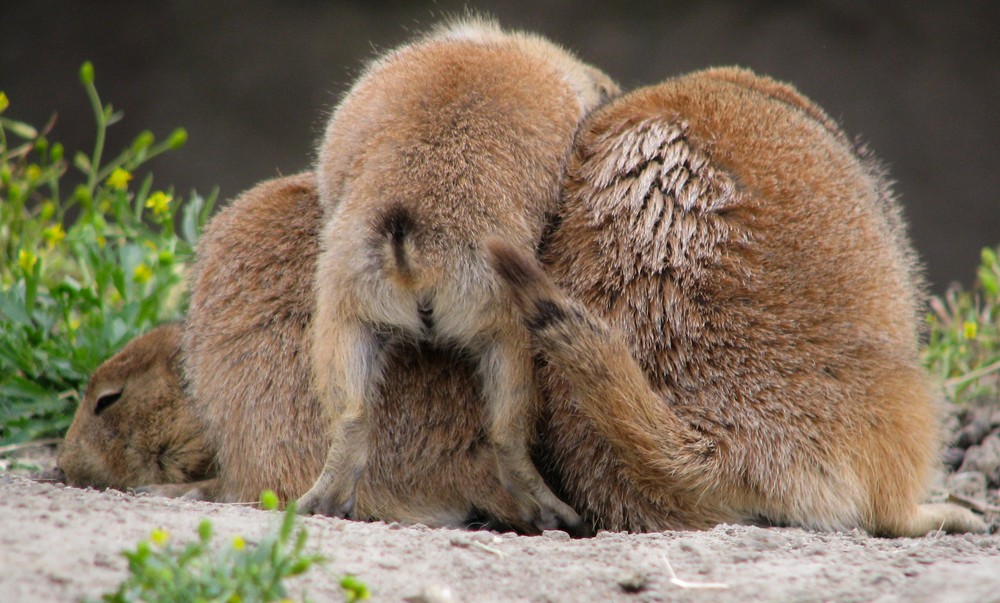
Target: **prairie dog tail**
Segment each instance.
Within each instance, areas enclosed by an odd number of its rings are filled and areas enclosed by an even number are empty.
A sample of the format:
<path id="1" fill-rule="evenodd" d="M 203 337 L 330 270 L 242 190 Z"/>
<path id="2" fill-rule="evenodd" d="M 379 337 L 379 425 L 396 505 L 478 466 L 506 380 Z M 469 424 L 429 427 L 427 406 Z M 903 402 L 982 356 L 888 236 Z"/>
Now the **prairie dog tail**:
<path id="1" fill-rule="evenodd" d="M 410 209 L 399 203 L 393 203 L 375 215 L 372 224 L 373 237 L 372 246 L 380 256 L 382 269 L 389 280 L 406 288 L 413 288 L 417 282 L 414 236 L 418 226 Z"/>
<path id="2" fill-rule="evenodd" d="M 530 331 L 536 331 L 544 328 L 553 322 L 559 322 L 565 318 L 565 311 L 563 307 L 552 300 L 562 299 L 562 294 L 545 274 L 537 262 L 526 261 L 522 253 L 498 238 L 491 238 L 486 241 L 486 246 L 492 267 L 508 286 L 513 302 L 527 322 Z"/>
<path id="3" fill-rule="evenodd" d="M 711 485 L 711 476 L 718 472 L 711 464 L 710 444 L 689 429 L 662 403 L 622 340 L 614 334 L 607 323 L 570 298 L 555 285 L 535 259 L 497 239 L 487 241 L 490 264 L 505 284 L 511 299 L 523 318 L 538 351 L 573 384 L 582 413 L 590 419 L 597 430 L 619 453 L 632 480 L 649 491 L 666 488 L 678 495 L 684 490 L 703 500 Z M 733 520 L 731 516 L 719 514 L 718 521 Z M 705 513 L 724 512 L 713 508 Z M 708 509 L 712 506 L 704 502 L 701 507 Z"/>

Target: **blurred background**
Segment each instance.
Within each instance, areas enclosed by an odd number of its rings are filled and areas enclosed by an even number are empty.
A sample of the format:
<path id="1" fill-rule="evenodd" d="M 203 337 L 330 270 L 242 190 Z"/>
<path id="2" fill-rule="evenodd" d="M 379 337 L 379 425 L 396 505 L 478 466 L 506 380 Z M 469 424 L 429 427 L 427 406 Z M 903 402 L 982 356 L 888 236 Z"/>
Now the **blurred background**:
<path id="1" fill-rule="evenodd" d="M 739 64 L 793 83 L 872 148 L 888 164 L 935 292 L 953 281 L 971 284 L 980 248 L 1000 242 L 1000 3 L 992 0 L 958 2 L 835 0 L 808 2 L 778 1 L 638 1 L 610 3 L 603 0 L 534 0 L 527 2 L 251 0 L 103 1 L 4 0 L 0 6 L 0 87 L 12 101 L 6 115 L 40 126 L 56 111 L 59 119 L 51 138 L 65 143 L 68 153 L 91 150 L 95 126 L 77 73 L 84 59 L 94 62 L 101 97 L 126 113 L 124 121 L 112 127 L 107 148 L 114 153 L 147 128 L 163 139 L 178 125 L 187 128 L 190 142 L 181 150 L 155 159 L 151 167 L 159 186 L 173 184 L 178 192 L 219 190 L 221 204 L 260 180 L 309 168 L 327 113 L 369 57 L 406 40 L 445 16 L 471 9 L 493 14 L 506 26 L 537 31 L 572 49 L 631 89 L 709 65 Z"/>

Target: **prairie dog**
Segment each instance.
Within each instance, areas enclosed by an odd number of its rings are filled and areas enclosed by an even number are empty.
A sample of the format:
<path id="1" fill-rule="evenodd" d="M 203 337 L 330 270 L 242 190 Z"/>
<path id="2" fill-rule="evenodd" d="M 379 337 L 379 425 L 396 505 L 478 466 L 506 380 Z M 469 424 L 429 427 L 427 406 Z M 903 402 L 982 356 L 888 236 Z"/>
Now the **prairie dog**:
<path id="1" fill-rule="evenodd" d="M 313 287 L 318 234 L 323 221 L 311 173 L 259 183 L 213 217 L 200 238 L 190 282 L 191 297 L 183 335 L 183 367 L 188 390 L 218 458 L 219 502 L 255 502 L 265 488 L 274 490 L 282 501 L 298 498 L 316 478 L 328 445 L 326 418 L 311 391 L 307 336 L 314 312 Z"/>
<path id="2" fill-rule="evenodd" d="M 514 498 L 521 520 L 539 531 L 562 526 L 574 530 L 582 526 L 578 515 L 548 489 L 529 456 L 538 404 L 526 329 L 499 295 L 499 284 L 486 264 L 483 243 L 495 236 L 532 253 L 538 245 L 548 216 L 557 206 L 563 167 L 582 117 L 617 89 L 608 77 L 537 36 L 504 32 L 487 21 L 466 21 L 447 26 L 374 62 L 334 113 L 322 143 L 317 175 L 327 219 L 317 271 L 317 313 L 312 332 L 312 357 L 317 389 L 333 420 L 331 447 L 322 476 L 299 503 L 304 511 L 340 516 L 353 515 L 356 486 L 368 463 L 371 407 L 389 402 L 377 399 L 376 389 L 382 381 L 387 350 L 406 340 L 463 348 L 476 358 L 486 412 L 486 433 L 496 455 L 499 479 Z"/>
<path id="3" fill-rule="evenodd" d="M 142 486 L 153 492 L 181 495 L 198 488 L 200 496 L 212 496 L 213 452 L 205 440 L 199 419 L 182 387 L 179 362 L 181 325 L 171 324 L 155 328 L 134 339 L 97 369 L 91 377 L 60 451 L 57 466 L 69 485 L 122 489 Z"/>
<path id="4" fill-rule="evenodd" d="M 560 224 L 547 243 L 542 264 L 515 246 L 491 244 L 492 261 L 528 325 L 544 366 L 541 373 L 551 419 L 543 439 L 567 501 L 598 528 L 638 531 L 708 527 L 717 523 L 758 521 L 827 530 L 861 528 L 878 535 L 919 536 L 933 530 L 980 531 L 984 524 L 970 512 L 954 505 L 919 505 L 935 459 L 938 421 L 917 356 L 921 281 L 897 205 L 879 167 L 865 152 L 854 148 L 830 118 L 791 87 L 738 69 L 713 69 L 626 94 L 593 113 L 581 129 L 566 175 Z"/>
<path id="5" fill-rule="evenodd" d="M 310 385 L 309 334 L 315 311 L 314 285 L 324 219 L 314 174 L 306 173 L 263 182 L 241 195 L 212 219 L 199 241 L 184 335 L 184 373 L 207 435 L 218 456 L 218 501 L 258 501 L 261 490 L 272 489 L 285 501 L 301 497 L 320 475 L 329 446 L 328 418 Z M 495 455 L 483 436 L 484 414 L 476 386 L 475 367 L 462 355 L 425 346 L 401 349 L 387 357 L 386 375 L 378 394 L 386 402 L 373 416 L 370 468 L 359 482 L 356 511 L 359 516 L 437 526 L 460 527 L 487 525 L 529 531 L 534 527 L 519 522 L 512 500 L 497 480 Z"/>

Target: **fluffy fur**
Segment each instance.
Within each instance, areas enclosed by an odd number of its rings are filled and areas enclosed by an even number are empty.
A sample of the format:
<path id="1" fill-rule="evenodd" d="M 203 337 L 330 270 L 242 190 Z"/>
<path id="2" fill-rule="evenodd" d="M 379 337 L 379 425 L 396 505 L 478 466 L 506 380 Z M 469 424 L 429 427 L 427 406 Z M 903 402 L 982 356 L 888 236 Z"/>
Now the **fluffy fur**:
<path id="1" fill-rule="evenodd" d="M 154 329 L 130 342 L 119 352 L 100 366 L 91 377 L 60 451 L 57 466 L 69 485 L 123 489 L 150 485 L 153 492 L 181 494 L 197 487 L 202 495 L 210 496 L 212 491 L 213 452 L 204 438 L 199 419 L 189 399 L 184 394 L 180 378 L 180 325 L 174 324 Z M 180 484 L 173 489 L 169 484 Z"/>
<path id="2" fill-rule="evenodd" d="M 567 500 L 598 527 L 638 531 L 705 527 L 721 522 L 763 521 L 822 529 L 862 528 L 880 535 L 918 535 L 940 528 L 950 532 L 982 529 L 972 513 L 951 505 L 918 505 L 935 461 L 937 418 L 916 353 L 921 282 L 896 204 L 877 164 L 852 146 L 830 118 L 791 87 L 732 68 L 696 73 L 628 94 L 595 112 L 580 132 L 565 182 L 561 221 L 542 256 L 547 276 L 531 257 L 500 244 L 493 247 L 493 260 L 530 328 L 540 357 L 551 419 L 546 431 L 551 471 L 558 476 Z"/>
<path id="3" fill-rule="evenodd" d="M 185 332 L 186 378 L 213 445 L 219 450 L 219 501 L 255 501 L 264 489 L 274 489 L 284 501 L 299 498 L 320 475 L 329 445 L 322 405 L 310 386 L 309 333 L 315 309 L 314 282 L 323 216 L 314 175 L 310 173 L 264 182 L 244 194 L 210 221 L 200 241 Z M 377 394 L 385 402 L 373 413 L 369 465 L 358 486 L 357 513 L 363 517 L 457 527 L 489 525 L 530 531 L 532 526 L 518 522 L 512 501 L 496 477 L 495 456 L 482 430 L 485 421 L 473 365 L 463 355 L 426 346 L 399 347 L 386 358 L 386 377 Z"/>
<path id="4" fill-rule="evenodd" d="M 489 257 L 534 342 L 543 397 L 535 460 L 547 482 L 595 528 L 636 531 L 703 528 L 722 522 L 764 522 L 822 529 L 860 528 L 882 535 L 915 536 L 932 530 L 977 531 L 984 527 L 974 515 L 951 505 L 918 505 L 935 461 L 937 421 L 916 356 L 921 283 L 896 202 L 877 164 L 856 148 L 821 110 L 788 86 L 738 69 L 699 72 L 632 93 L 592 114 L 578 135 L 556 220 L 542 243 L 541 264 L 522 250 L 494 240 Z M 308 339 L 315 306 L 313 284 L 324 215 L 311 173 L 261 184 L 215 218 L 201 242 L 186 335 L 192 391 L 210 392 L 198 405 L 211 418 L 225 499 L 254 501 L 265 486 L 297 498 L 320 473 L 328 443 L 320 401 L 309 391 Z M 372 408 L 368 463 L 357 487 L 356 512 L 359 516 L 451 526 L 487 521 L 532 532 L 498 478 L 474 365 L 465 356 L 415 344 L 390 352 L 377 396 L 384 403 Z"/>
<path id="5" fill-rule="evenodd" d="M 496 455 L 499 478 L 516 502 L 521 520 L 539 530 L 561 526 L 576 530 L 580 517 L 549 490 L 530 459 L 529 451 L 538 404 L 527 334 L 508 304 L 499 302 L 499 285 L 486 266 L 482 244 L 494 235 L 531 252 L 540 241 L 546 217 L 556 208 L 564 163 L 580 120 L 614 88 L 610 79 L 539 37 L 506 33 L 486 22 L 459 22 L 388 55 L 368 69 L 334 113 L 324 139 L 318 167 L 320 198 L 328 218 L 317 269 L 317 315 L 313 326 L 312 357 L 318 392 L 333 421 L 330 452 L 321 478 L 299 502 L 303 511 L 353 517 L 356 485 L 368 465 L 371 407 L 388 402 L 374 396 L 383 377 L 386 351 L 403 341 L 421 341 L 464 349 L 476 358 L 486 411 L 486 435 Z"/>
<path id="6" fill-rule="evenodd" d="M 184 372 L 190 393 L 213 448 L 218 451 L 219 483 L 218 499 L 223 502 L 250 502 L 258 500 L 263 489 L 273 489 L 282 500 L 295 499 L 315 480 L 327 446 L 327 419 L 310 391 L 310 365 L 307 338 L 315 307 L 312 287 L 322 212 L 316 200 L 315 179 L 309 174 L 262 183 L 237 199 L 212 219 L 199 241 L 191 282 L 191 298 L 184 330 Z"/>

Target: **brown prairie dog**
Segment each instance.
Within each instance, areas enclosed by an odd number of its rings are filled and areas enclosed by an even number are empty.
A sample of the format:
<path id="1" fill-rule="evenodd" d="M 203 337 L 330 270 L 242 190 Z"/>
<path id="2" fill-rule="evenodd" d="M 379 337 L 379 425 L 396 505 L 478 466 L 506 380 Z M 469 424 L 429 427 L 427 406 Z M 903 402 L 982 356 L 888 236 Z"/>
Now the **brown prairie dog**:
<path id="1" fill-rule="evenodd" d="M 191 297 L 184 332 L 184 373 L 190 393 L 218 459 L 219 486 L 217 497 L 220 502 L 256 502 L 264 489 L 273 489 L 283 501 L 300 496 L 316 478 L 328 445 L 326 419 L 311 392 L 307 337 L 314 310 L 313 288 L 318 232 L 323 220 L 312 173 L 264 182 L 245 193 L 211 219 L 199 241 L 190 283 Z"/>
<path id="2" fill-rule="evenodd" d="M 302 496 L 320 474 L 330 444 L 322 405 L 310 387 L 309 332 L 315 310 L 314 281 L 323 217 L 313 173 L 265 181 L 242 195 L 213 218 L 199 242 L 197 259 L 191 283 L 191 303 L 185 323 L 185 375 L 213 447 L 218 450 L 218 501 L 257 501 L 263 489 L 274 489 L 284 501 Z M 378 397 L 389 402 L 374 412 L 369 467 L 358 487 L 356 514 L 362 517 L 454 527 L 489 525 L 529 531 L 534 527 L 519 522 L 511 499 L 497 480 L 495 456 L 482 434 L 484 418 L 473 365 L 459 354 L 415 346 L 390 355 Z"/>
<path id="3" fill-rule="evenodd" d="M 356 486 L 368 464 L 371 407 L 387 402 L 375 399 L 376 388 L 383 379 L 386 351 L 402 341 L 422 341 L 465 349 L 476 358 L 486 412 L 486 433 L 496 455 L 499 479 L 514 498 L 521 520 L 539 529 L 580 527 L 579 516 L 548 489 L 528 454 L 538 405 L 527 331 L 499 294 L 499 284 L 486 265 L 483 244 L 497 236 L 525 251 L 535 252 L 548 216 L 556 209 L 562 172 L 577 126 L 587 112 L 616 90 L 610 79 L 539 37 L 503 32 L 490 22 L 464 21 L 447 26 L 374 62 L 335 111 L 322 144 L 317 173 L 321 200 L 327 216 L 317 271 L 317 312 L 312 334 L 312 357 L 317 390 L 333 421 L 331 448 L 322 476 L 300 501 L 303 511 L 345 516 L 353 513 Z"/>
<path id="4" fill-rule="evenodd" d="M 184 494 L 198 487 L 198 496 L 211 496 L 214 482 L 209 479 L 213 469 L 213 452 L 205 440 L 198 416 L 184 393 L 180 377 L 180 324 L 171 324 L 156 328 L 132 340 L 119 352 L 100 366 L 92 375 L 61 449 L 57 465 L 69 485 L 121 489 L 145 486 L 150 491 L 166 494 Z"/>
<path id="5" fill-rule="evenodd" d="M 824 113 L 790 87 L 736 68 L 702 71 L 629 93 L 594 112 L 582 128 L 566 176 L 561 221 L 543 253 L 544 272 L 531 255 L 494 243 L 492 263 L 504 277 L 544 361 L 542 376 L 551 419 L 544 437 L 567 501 L 598 528 L 639 531 L 706 527 L 721 522 L 756 521 L 834 530 L 859 527 L 879 535 L 918 536 L 933 530 L 976 531 L 984 526 L 971 512 L 952 505 L 919 505 L 935 460 L 938 422 L 917 356 L 918 311 L 923 287 L 896 203 L 876 162 L 855 148 Z"/>
<path id="6" fill-rule="evenodd" d="M 739 70 L 715 70 L 678 78 L 634 93 L 600 110 L 583 126 L 565 184 L 561 223 L 544 243 L 543 265 L 558 289 L 545 287 L 545 276 L 520 279 L 522 307 L 549 309 L 531 320 L 534 344 L 545 360 L 539 465 L 555 490 L 596 528 L 638 531 L 705 528 L 720 522 L 769 521 L 814 528 L 867 530 L 890 535 L 915 535 L 941 527 L 957 531 L 982 529 L 974 516 L 950 506 L 916 506 L 934 453 L 933 422 L 922 373 L 914 361 L 918 283 L 896 204 L 872 161 L 859 156 L 829 117 L 789 86 Z M 219 453 L 222 499 L 255 501 L 263 488 L 285 488 L 285 498 L 300 496 L 319 474 L 328 445 L 319 402 L 308 389 L 308 332 L 314 309 L 313 286 L 323 215 L 311 173 L 262 183 L 217 216 L 202 239 L 187 326 L 192 388 L 215 396 L 200 406 L 212 419 L 213 441 L 227 450 Z M 487 517 L 528 532 L 497 478 L 473 366 L 465 359 L 426 347 L 391 354 L 378 397 L 389 402 L 373 411 L 368 470 L 357 487 L 358 516 L 457 527 Z M 805 211 L 807 219 L 780 221 Z"/>

